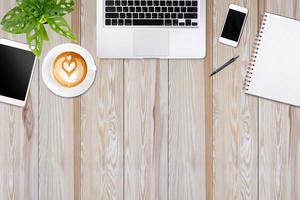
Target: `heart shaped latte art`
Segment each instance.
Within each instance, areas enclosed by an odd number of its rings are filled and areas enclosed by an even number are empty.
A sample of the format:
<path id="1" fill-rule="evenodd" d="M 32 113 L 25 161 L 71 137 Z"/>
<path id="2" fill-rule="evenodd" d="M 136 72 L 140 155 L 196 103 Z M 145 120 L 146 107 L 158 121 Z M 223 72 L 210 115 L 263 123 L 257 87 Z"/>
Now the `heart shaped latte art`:
<path id="1" fill-rule="evenodd" d="M 82 56 L 74 52 L 64 52 L 57 56 L 53 63 L 52 62 L 51 71 L 52 77 L 56 82 L 65 87 L 74 87 L 80 84 L 86 78 L 87 72 L 87 65 L 85 61 L 82 57 Z"/>
<path id="2" fill-rule="evenodd" d="M 73 61 L 73 62 L 64 61 L 63 64 L 63 68 L 68 74 L 72 74 L 72 71 L 73 73 L 75 69 L 76 71 L 77 66 L 76 62 Z"/>

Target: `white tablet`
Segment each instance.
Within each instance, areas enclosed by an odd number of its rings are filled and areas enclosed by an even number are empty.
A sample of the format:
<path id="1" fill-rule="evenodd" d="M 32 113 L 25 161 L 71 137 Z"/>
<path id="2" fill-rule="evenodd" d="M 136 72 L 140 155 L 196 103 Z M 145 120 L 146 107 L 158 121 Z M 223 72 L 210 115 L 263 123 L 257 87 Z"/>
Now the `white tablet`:
<path id="1" fill-rule="evenodd" d="M 29 49 L 28 45 L 4 39 L 0 39 L 0 102 L 2 102 L 22 107 L 24 107 L 26 102 L 34 69 L 35 64 L 37 59 L 33 53 Z"/>

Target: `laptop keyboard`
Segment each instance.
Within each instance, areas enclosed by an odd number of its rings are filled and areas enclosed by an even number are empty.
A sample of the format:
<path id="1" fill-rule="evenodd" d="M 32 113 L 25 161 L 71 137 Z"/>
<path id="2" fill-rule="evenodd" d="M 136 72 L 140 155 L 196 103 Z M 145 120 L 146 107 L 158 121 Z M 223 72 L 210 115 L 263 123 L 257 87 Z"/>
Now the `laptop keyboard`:
<path id="1" fill-rule="evenodd" d="M 127 0 L 105 0 L 105 25 L 108 26 L 162 26 L 171 27 L 198 27 L 198 0 L 184 1 L 166 1 L 162 0 L 158 1 L 154 0 L 153 1 L 141 0 L 137 1 Z"/>

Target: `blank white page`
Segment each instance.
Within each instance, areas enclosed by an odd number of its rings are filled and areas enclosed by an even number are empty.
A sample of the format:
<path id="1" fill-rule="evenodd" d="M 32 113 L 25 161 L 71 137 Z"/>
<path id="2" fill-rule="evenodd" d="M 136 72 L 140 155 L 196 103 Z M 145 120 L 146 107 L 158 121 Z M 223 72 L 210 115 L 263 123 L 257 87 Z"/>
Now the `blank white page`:
<path id="1" fill-rule="evenodd" d="M 267 13 L 266 14 L 266 20 L 263 31 L 261 40 L 258 51 L 253 73 L 251 77 L 247 93 L 265 98 L 290 104 L 300 106 L 300 21 L 295 20 Z"/>

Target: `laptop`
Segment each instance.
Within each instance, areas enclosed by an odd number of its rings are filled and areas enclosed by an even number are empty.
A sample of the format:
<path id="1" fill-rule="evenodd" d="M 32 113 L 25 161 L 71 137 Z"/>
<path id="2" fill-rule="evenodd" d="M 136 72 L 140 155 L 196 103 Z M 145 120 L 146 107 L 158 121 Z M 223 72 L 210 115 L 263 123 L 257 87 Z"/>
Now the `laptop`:
<path id="1" fill-rule="evenodd" d="M 97 0 L 97 56 L 101 58 L 155 58 L 178 59 L 200 59 L 205 57 L 206 53 L 206 4 L 205 0 L 137 0 Z"/>

